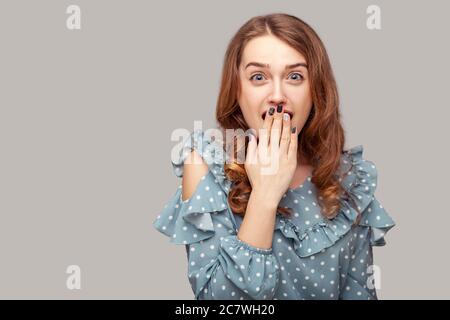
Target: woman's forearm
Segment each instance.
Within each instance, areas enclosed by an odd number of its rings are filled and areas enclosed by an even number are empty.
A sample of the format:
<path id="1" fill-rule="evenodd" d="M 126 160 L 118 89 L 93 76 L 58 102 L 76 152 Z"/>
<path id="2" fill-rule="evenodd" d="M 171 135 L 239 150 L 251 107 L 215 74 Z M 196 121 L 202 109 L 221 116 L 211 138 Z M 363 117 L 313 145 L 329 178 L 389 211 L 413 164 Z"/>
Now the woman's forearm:
<path id="1" fill-rule="evenodd" d="M 278 201 L 274 201 L 269 198 L 265 192 L 253 190 L 250 195 L 249 200 L 244 218 L 237 235 L 238 239 L 253 246 L 265 249 L 270 249 L 272 246 L 273 235 L 275 222 L 276 210 L 278 206 Z"/>

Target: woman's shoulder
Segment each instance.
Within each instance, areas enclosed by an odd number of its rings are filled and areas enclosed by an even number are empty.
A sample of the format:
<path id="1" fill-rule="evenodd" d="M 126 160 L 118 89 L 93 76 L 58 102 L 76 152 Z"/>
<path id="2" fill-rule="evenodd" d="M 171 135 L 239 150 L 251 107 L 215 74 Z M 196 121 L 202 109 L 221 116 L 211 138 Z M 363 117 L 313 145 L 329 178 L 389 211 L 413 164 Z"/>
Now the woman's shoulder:
<path id="1" fill-rule="evenodd" d="M 359 145 L 346 149 L 342 152 L 340 160 L 339 176 L 339 180 L 344 189 L 354 195 L 360 202 L 360 210 L 363 210 L 373 198 L 377 186 L 378 174 L 378 169 L 373 161 L 366 159 L 363 153 L 364 149 L 363 145 Z"/>
<path id="2" fill-rule="evenodd" d="M 384 237 L 391 228 L 395 226 L 395 222 L 385 208 L 376 197 L 375 193 L 377 189 L 379 173 L 376 165 L 373 161 L 366 158 L 363 145 L 358 145 L 343 151 L 341 159 L 341 163 L 344 175 L 341 182 L 349 197 L 343 199 L 343 207 L 347 209 L 343 212 L 347 213 L 356 206 L 356 210 L 352 216 L 352 220 L 358 218 L 357 226 L 369 229 L 371 233 L 371 245 L 383 246 L 386 243 Z"/>
<path id="3" fill-rule="evenodd" d="M 180 135 L 180 142 L 176 145 L 172 151 L 171 158 L 172 167 L 176 176 L 183 177 L 185 173 L 185 162 L 191 163 L 193 162 L 188 160 L 194 160 L 194 164 L 204 164 L 207 166 L 197 166 L 204 177 L 210 174 L 214 177 L 213 182 L 217 184 L 226 192 L 228 192 L 231 186 L 231 181 L 227 179 L 224 169 L 224 165 L 228 159 L 223 146 L 222 140 L 218 138 L 221 134 L 218 129 L 210 129 L 205 131 L 201 129 L 197 129 L 190 132 L 187 131 Z"/>
<path id="4" fill-rule="evenodd" d="M 234 219 L 229 219 L 229 208 L 227 198 L 231 183 L 225 176 L 223 165 L 225 160 L 223 150 L 220 144 L 214 141 L 201 130 L 195 130 L 183 136 L 181 142 L 172 153 L 172 164 L 174 172 L 178 177 L 184 177 L 192 174 L 191 169 L 184 165 L 186 159 L 196 160 L 202 164 L 198 170 L 201 174 L 195 173 L 195 187 L 191 191 L 187 199 L 183 201 L 183 184 L 180 184 L 175 193 L 166 204 L 153 223 L 155 228 L 171 238 L 171 242 L 178 244 L 188 244 L 208 239 L 215 234 L 215 227 L 212 220 L 220 221 L 224 225 L 234 229 Z"/>

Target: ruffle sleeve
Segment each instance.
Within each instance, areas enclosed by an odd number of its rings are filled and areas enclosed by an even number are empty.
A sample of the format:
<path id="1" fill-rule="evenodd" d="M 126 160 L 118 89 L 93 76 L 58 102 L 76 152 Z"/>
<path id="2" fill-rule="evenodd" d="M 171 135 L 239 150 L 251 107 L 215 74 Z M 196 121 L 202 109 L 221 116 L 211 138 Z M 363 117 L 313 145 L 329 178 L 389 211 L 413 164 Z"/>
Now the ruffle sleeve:
<path id="1" fill-rule="evenodd" d="M 376 198 L 374 194 L 377 186 L 378 171 L 374 163 L 363 158 L 363 147 L 360 145 L 348 150 L 353 169 L 346 180 L 344 178 L 344 185 L 353 197 L 356 203 L 358 210 L 362 213 L 358 225 L 370 228 L 371 234 L 370 244 L 374 246 L 381 246 L 386 243 L 384 237 L 389 230 L 396 225 L 389 214 Z"/>
<path id="2" fill-rule="evenodd" d="M 209 169 L 207 173 L 202 177 L 194 192 L 190 198 L 182 201 L 182 185 L 180 184 L 176 191 L 165 205 L 163 210 L 157 217 L 153 224 L 156 229 L 167 236 L 171 237 L 171 242 L 177 244 L 189 244 L 210 238 L 214 235 L 214 230 L 211 215 L 227 210 L 227 193 L 230 187 L 230 181 L 225 178 L 223 166 L 224 157 L 224 152 L 221 152 L 220 146 L 214 143 L 206 136 L 202 130 L 194 130 L 183 142 L 182 147 L 177 155 L 172 161 L 173 170 L 176 176 L 183 177 L 183 163 L 192 150 L 196 150 L 208 165 Z"/>
<path id="3" fill-rule="evenodd" d="M 178 154 L 172 159 L 172 164 L 173 170 L 176 176 L 181 177 L 183 176 L 183 165 L 186 158 L 194 148 L 196 150 L 208 166 L 215 179 L 215 182 L 219 184 L 225 191 L 228 191 L 231 185 L 230 181 L 226 179 L 224 171 L 224 165 L 228 158 L 219 139 L 217 140 L 213 137 L 213 133 L 209 134 L 201 129 L 197 129 L 190 133 L 188 137 L 182 142 L 182 147 Z"/>
<path id="4" fill-rule="evenodd" d="M 188 277 L 196 299 L 273 299 L 278 282 L 280 271 L 278 263 L 271 249 L 259 248 L 246 243 L 237 238 L 236 222 L 227 202 L 227 197 L 231 182 L 225 177 L 220 146 L 215 145 L 206 137 L 202 131 L 194 131 L 184 142 L 178 156 L 172 161 L 174 172 L 179 177 L 183 177 L 183 162 L 194 148 L 208 164 L 209 170 L 201 179 L 191 197 L 183 202 L 182 197 L 182 184 L 178 187 L 175 193 L 166 204 L 161 212 L 153 223 L 154 227 L 162 233 L 170 237 L 172 243 L 186 245 L 188 256 Z"/>
<path id="5" fill-rule="evenodd" d="M 361 218 L 358 225 L 369 227 L 371 231 L 371 245 L 383 245 L 385 233 L 395 225 L 394 221 L 379 203 L 374 195 L 377 183 L 377 170 L 373 162 L 363 159 L 363 148 L 361 144 L 344 152 L 341 158 L 342 168 L 348 168 L 346 177 L 341 180 L 342 185 L 353 199 L 356 205 L 356 209 L 348 199 L 341 199 L 341 207 L 337 215 L 333 219 L 329 220 L 323 219 L 310 227 L 303 229 L 296 225 L 288 219 L 278 214 L 276 220 L 275 229 L 279 230 L 287 238 L 292 239 L 295 250 L 300 257 L 305 257 L 310 256 L 330 247 L 350 231 L 358 216 L 358 211 L 361 212 Z"/>

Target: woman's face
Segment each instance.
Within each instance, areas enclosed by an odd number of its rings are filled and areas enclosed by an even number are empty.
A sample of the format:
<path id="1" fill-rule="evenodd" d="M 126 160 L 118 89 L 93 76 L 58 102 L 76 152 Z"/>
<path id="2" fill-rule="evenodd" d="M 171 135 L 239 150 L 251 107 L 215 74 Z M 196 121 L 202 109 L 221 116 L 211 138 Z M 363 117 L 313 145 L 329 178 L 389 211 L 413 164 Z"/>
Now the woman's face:
<path id="1" fill-rule="evenodd" d="M 248 42 L 244 50 L 242 60 L 239 71 L 241 90 L 238 102 L 248 127 L 256 129 L 258 135 L 262 127 L 266 111 L 272 106 L 283 104 L 285 112 L 291 113 L 292 127 L 296 125 L 298 133 L 302 129 L 309 115 L 312 105 L 309 77 L 304 56 L 274 36 L 270 35 L 255 38 Z M 299 64 L 303 64 L 286 69 L 287 66 Z M 263 64 L 268 66 L 258 65 L 254 64 Z"/>

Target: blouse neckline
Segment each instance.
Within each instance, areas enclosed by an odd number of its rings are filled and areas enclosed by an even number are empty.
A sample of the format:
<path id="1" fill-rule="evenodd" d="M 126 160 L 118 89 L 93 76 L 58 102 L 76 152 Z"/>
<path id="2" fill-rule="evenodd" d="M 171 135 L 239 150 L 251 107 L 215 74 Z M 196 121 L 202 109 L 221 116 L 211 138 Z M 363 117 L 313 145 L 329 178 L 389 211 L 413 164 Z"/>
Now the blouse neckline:
<path id="1" fill-rule="evenodd" d="M 301 184 L 296 187 L 292 188 L 288 188 L 287 191 L 290 192 L 295 192 L 300 190 L 304 188 L 304 186 L 310 182 L 312 177 L 312 173 L 305 177 L 305 178 Z"/>

